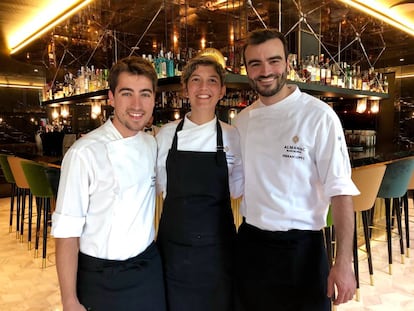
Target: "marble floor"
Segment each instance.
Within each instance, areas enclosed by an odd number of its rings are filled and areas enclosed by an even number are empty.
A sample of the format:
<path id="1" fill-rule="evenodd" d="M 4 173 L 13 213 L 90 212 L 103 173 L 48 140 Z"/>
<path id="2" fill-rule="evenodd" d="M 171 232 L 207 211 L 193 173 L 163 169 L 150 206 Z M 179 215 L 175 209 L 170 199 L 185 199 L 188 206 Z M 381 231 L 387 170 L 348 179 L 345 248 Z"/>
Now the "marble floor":
<path id="1" fill-rule="evenodd" d="M 22 243 L 16 239 L 15 233 L 9 233 L 8 223 L 9 207 L 9 198 L 0 198 L 0 310 L 5 311 L 61 311 L 59 288 L 55 269 L 54 248 L 53 240 L 49 237 L 47 263 L 45 270 L 41 268 L 42 262 L 41 258 L 34 258 L 34 250 L 29 250 L 26 242 Z M 358 310 L 387 311 L 391 310 L 396 311 L 414 311 L 414 249 L 410 258 L 406 258 L 403 265 L 398 253 L 397 240 L 394 241 L 394 257 L 393 274 L 389 276 L 388 271 L 386 244 L 380 237 L 373 243 L 373 253 L 375 286 L 370 286 L 366 258 L 362 249 L 360 253 L 360 270 L 361 288 L 359 301 L 354 300 L 336 308 L 337 311 L 354 311 Z M 414 244 L 414 210 L 410 205 L 411 221 L 411 243 Z"/>

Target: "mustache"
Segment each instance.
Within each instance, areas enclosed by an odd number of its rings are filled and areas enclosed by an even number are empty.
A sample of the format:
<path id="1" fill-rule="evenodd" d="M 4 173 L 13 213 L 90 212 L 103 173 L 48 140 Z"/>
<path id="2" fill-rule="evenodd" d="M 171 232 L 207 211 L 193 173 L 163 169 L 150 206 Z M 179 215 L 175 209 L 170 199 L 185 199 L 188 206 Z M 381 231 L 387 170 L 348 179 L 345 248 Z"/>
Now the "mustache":
<path id="1" fill-rule="evenodd" d="M 255 80 L 265 79 L 272 78 L 278 79 L 279 78 L 283 76 L 280 74 L 270 74 L 266 76 L 258 76 Z"/>

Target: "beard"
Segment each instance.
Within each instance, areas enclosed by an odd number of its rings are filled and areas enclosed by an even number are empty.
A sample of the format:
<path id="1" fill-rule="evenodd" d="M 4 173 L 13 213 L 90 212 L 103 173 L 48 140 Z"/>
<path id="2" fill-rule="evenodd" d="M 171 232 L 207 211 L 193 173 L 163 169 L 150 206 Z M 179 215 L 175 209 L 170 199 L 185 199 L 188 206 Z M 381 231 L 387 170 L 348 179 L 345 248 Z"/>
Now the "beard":
<path id="1" fill-rule="evenodd" d="M 287 82 L 287 73 L 286 71 L 279 75 L 272 74 L 267 76 L 258 76 L 257 78 L 253 79 L 249 79 L 249 83 L 253 90 L 255 90 L 260 96 L 267 97 L 271 97 L 277 94 Z M 276 85 L 273 87 L 260 87 L 257 82 L 257 81 L 261 79 L 269 78 L 272 77 L 275 79 Z"/>

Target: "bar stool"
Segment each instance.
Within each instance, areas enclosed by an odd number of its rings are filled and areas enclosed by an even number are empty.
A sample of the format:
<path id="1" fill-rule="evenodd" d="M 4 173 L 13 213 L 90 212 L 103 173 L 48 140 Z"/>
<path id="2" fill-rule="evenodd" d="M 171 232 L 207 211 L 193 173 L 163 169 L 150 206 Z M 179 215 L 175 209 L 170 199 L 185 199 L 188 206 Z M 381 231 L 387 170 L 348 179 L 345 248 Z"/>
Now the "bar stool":
<path id="1" fill-rule="evenodd" d="M 407 192 L 404 194 L 403 199 L 403 208 L 405 225 L 406 241 L 406 256 L 410 258 L 410 242 L 409 215 L 408 197 L 409 191 L 410 191 L 414 190 L 414 172 L 411 176 L 407 189 Z"/>
<path id="2" fill-rule="evenodd" d="M 406 193 L 409 182 L 414 170 L 414 158 L 409 158 L 396 161 L 388 164 L 377 196 L 384 199 L 385 205 L 386 228 L 388 252 L 389 270 L 389 274 L 392 274 L 392 244 L 391 207 L 391 198 L 392 200 L 393 211 L 395 212 L 398 230 L 401 256 L 401 262 L 404 263 L 404 248 L 401 217 L 400 200 L 404 195 Z"/>
<path id="3" fill-rule="evenodd" d="M 32 161 L 26 161 L 21 163 L 24 172 L 30 187 L 31 191 L 36 198 L 37 211 L 36 232 L 35 253 L 35 257 L 37 257 L 39 244 L 40 232 L 40 225 L 43 210 L 43 239 L 42 268 L 46 267 L 47 240 L 48 234 L 48 222 L 51 211 L 51 201 L 54 200 L 54 192 L 52 187 L 50 184 L 45 171 L 45 165 Z"/>
<path id="4" fill-rule="evenodd" d="M 11 186 L 10 208 L 9 225 L 9 233 L 13 232 L 12 231 L 13 220 L 14 206 L 14 202 L 16 197 L 17 199 L 17 187 L 7 159 L 8 156 L 11 156 L 8 154 L 0 154 L 0 165 L 4 175 L 6 182 L 10 184 Z M 17 230 L 15 231 L 19 231 L 19 225 L 18 221 L 16 225 Z"/>
<path id="5" fill-rule="evenodd" d="M 354 216 L 354 245 L 353 249 L 354 257 L 354 269 L 357 285 L 356 300 L 359 301 L 360 295 L 359 265 L 358 260 L 358 247 L 357 218 L 359 211 L 361 214 L 367 256 L 368 266 L 370 277 L 370 284 L 374 286 L 373 270 L 372 257 L 369 234 L 369 212 L 374 206 L 383 177 L 386 170 L 386 165 L 382 164 L 375 164 L 352 169 L 352 179 L 354 183 L 360 191 L 360 195 L 356 196 L 353 196 Z"/>
<path id="6" fill-rule="evenodd" d="M 25 215 L 26 203 L 26 195 L 29 199 L 28 214 L 28 249 L 31 250 L 31 238 L 32 218 L 33 196 L 30 190 L 28 182 L 22 168 L 21 163 L 28 160 L 15 156 L 8 156 L 7 159 L 8 162 L 16 183 L 18 191 L 17 200 L 17 210 L 20 211 L 20 241 L 23 242 L 24 228 Z"/>

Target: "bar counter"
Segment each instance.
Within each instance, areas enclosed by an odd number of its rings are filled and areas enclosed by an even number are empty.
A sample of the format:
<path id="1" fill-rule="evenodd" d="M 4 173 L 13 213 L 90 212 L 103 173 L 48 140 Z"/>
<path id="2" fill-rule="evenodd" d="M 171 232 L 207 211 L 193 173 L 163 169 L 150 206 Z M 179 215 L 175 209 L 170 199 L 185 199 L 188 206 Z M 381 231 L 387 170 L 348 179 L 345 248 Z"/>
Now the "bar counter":
<path id="1" fill-rule="evenodd" d="M 409 157 L 414 156 L 414 150 L 403 150 L 397 149 L 390 147 L 392 148 L 388 148 L 381 150 L 375 150 L 375 148 L 368 149 L 361 151 L 352 151 L 352 148 L 349 152 L 350 161 L 353 168 L 367 165 L 381 163 L 386 164 L 391 162 L 397 160 Z"/>

